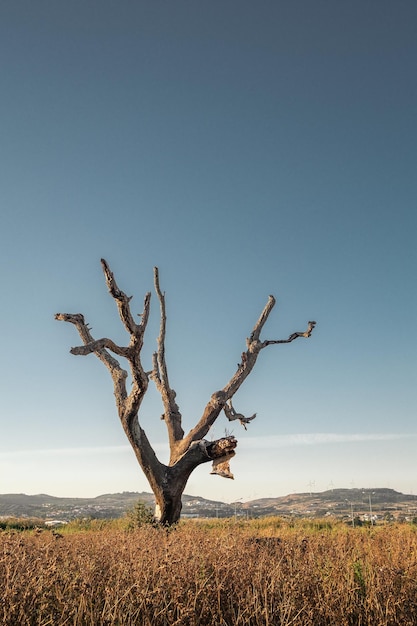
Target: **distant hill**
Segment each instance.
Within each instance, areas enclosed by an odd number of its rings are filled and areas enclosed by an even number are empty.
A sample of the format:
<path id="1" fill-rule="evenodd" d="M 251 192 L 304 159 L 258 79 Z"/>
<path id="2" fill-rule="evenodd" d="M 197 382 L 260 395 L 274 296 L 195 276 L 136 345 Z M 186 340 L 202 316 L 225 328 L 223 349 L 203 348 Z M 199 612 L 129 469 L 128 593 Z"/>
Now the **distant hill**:
<path id="1" fill-rule="evenodd" d="M 417 517 L 417 496 L 403 494 L 392 489 L 382 488 L 373 489 L 333 489 L 318 493 L 307 493 L 291 494 L 282 497 L 258 499 L 243 503 L 239 502 L 228 504 L 218 501 L 213 501 L 197 496 L 183 495 L 183 517 L 230 517 L 234 515 L 256 517 L 268 515 L 286 516 L 319 517 L 332 515 L 340 518 L 352 516 L 364 516 L 375 515 L 379 518 L 386 516 L 412 518 Z M 153 508 L 154 502 L 153 494 L 146 492 L 124 492 L 112 494 L 105 494 L 92 498 L 63 498 L 40 494 L 35 495 L 17 494 L 0 494 L 0 517 L 34 517 L 46 520 L 69 520 L 77 518 L 116 518 L 122 516 L 140 500 Z"/>
<path id="2" fill-rule="evenodd" d="M 264 511 L 268 510 L 270 514 L 281 515 L 322 516 L 328 514 L 333 514 L 337 516 L 354 512 L 356 514 L 365 515 L 371 512 L 380 516 L 387 513 L 407 514 L 417 516 L 417 496 L 404 494 L 388 488 L 362 489 L 346 489 L 340 488 L 317 493 L 312 492 L 288 495 L 283 497 L 259 499 L 243 504 L 243 508 L 249 507 L 250 509 L 257 508 Z"/>
<path id="3" fill-rule="evenodd" d="M 98 518 L 114 518 L 121 517 L 139 501 L 141 501 L 153 508 L 155 501 L 154 494 L 146 492 L 121 492 L 123 493 L 105 494 L 92 498 L 78 498 L 56 497 L 45 494 L 30 495 L 22 494 L 0 494 L 0 517 L 34 517 L 42 519 L 59 519 L 68 520 L 87 517 Z M 196 504 L 202 509 L 227 506 L 223 503 L 207 500 L 203 498 L 184 495 L 183 500 L 184 507 Z"/>
<path id="4" fill-rule="evenodd" d="M 67 519 L 73 519 L 79 517 L 118 517 L 122 515 L 140 499 L 150 504 L 151 494 L 144 493 L 125 492 L 116 494 L 106 494 L 93 498 L 78 498 L 56 497 L 45 494 L 30 495 L 22 494 L 10 494 L 0 495 L 0 516 L 31 517 L 38 517 L 42 519 L 61 517 Z"/>

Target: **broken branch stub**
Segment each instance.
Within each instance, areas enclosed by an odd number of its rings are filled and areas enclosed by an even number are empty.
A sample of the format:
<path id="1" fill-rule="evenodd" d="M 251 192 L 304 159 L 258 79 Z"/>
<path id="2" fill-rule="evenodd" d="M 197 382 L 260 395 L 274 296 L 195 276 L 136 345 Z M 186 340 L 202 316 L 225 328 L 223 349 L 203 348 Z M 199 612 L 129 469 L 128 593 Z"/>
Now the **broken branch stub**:
<path id="1" fill-rule="evenodd" d="M 235 454 L 235 449 L 237 445 L 237 441 L 234 436 L 229 436 L 213 442 L 207 445 L 206 450 L 209 457 L 213 459 L 211 475 L 218 475 L 224 478 L 234 479 L 234 477 L 230 470 L 230 461 Z"/>

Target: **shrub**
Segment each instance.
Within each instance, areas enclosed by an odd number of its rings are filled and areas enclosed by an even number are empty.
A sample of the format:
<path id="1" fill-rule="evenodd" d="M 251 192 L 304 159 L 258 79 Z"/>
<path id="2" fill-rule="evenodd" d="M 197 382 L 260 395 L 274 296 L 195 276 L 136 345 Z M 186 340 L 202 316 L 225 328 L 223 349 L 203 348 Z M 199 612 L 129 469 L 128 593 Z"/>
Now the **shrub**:
<path id="1" fill-rule="evenodd" d="M 138 501 L 133 508 L 129 510 L 126 514 L 127 523 L 127 527 L 129 530 L 139 528 L 147 524 L 153 524 L 154 520 L 152 509 L 146 505 L 143 501 Z"/>

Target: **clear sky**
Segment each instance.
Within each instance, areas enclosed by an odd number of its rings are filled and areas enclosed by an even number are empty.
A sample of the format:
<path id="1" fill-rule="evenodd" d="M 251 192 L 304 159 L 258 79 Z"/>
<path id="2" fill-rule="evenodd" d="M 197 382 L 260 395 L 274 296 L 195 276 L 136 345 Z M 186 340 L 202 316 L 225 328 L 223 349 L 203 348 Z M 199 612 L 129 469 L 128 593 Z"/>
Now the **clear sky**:
<path id="1" fill-rule="evenodd" d="M 271 292 L 278 299 L 262 337 L 279 340 L 317 320 L 312 339 L 267 348 L 233 402 L 239 412 L 259 414 L 247 431 L 220 415 L 209 437 L 222 437 L 227 429 L 240 441 L 232 467 L 234 482 L 209 475 L 210 464 L 203 465 L 191 476 L 186 493 L 228 501 L 339 487 L 390 487 L 409 493 L 417 491 L 416 373 L 417 105 L 417 5 L 414 0 L 341 2 L 218 0 L 203 1 L 3 0 L 0 9 L 0 187 L 1 337 L 0 370 L 0 492 L 48 493 L 59 496 L 93 496 L 118 490 L 150 491 L 118 422 L 109 373 L 95 357 L 73 357 L 68 350 L 81 342 L 73 326 L 53 320 L 56 312 L 83 312 L 96 337 L 108 336 L 121 343 L 127 341 L 102 276 L 99 259 L 106 258 L 136 312 L 141 312 L 145 292 L 152 289 L 152 267 L 157 264 L 167 299 L 167 362 L 186 430 L 195 424 L 211 394 L 225 385 L 234 372 L 247 338 Z M 140 419 L 162 460 L 166 460 L 165 433 L 157 393 L 151 389 Z M 145 367 L 150 368 L 159 323 L 156 298 L 143 354 Z"/>

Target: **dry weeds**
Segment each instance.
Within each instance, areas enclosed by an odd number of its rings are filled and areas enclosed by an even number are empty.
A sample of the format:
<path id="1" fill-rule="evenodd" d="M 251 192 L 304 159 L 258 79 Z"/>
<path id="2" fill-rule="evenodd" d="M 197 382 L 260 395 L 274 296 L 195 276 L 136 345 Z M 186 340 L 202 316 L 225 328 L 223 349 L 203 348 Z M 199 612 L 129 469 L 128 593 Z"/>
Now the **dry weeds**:
<path id="1" fill-rule="evenodd" d="M 415 526 L 403 525 L 364 529 L 350 529 L 340 525 L 328 528 L 288 525 L 272 521 L 268 523 L 221 523 L 208 525 L 189 521 L 170 533 L 147 526 L 131 531 L 108 527 L 97 531 L 62 532 L 62 537 L 49 532 L 0 532 L 1 624 L 9 626 L 100 626 L 144 625 L 149 626 L 199 625 L 344 626 L 414 626 L 417 622 L 417 534 Z"/>

